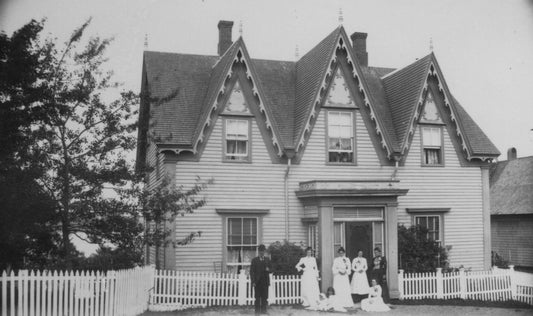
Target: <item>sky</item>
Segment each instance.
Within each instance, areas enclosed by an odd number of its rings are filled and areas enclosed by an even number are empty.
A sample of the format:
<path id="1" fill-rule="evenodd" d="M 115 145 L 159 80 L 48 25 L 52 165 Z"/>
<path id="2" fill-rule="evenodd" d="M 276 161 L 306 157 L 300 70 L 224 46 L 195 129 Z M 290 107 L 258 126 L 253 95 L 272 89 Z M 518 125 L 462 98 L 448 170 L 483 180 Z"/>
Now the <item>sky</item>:
<path id="1" fill-rule="evenodd" d="M 516 147 L 520 157 L 533 155 L 533 99 L 530 95 L 533 87 L 533 0 L 473 0 L 469 1 L 453 0 L 428 1 L 424 0 L 363 1 L 353 0 L 202 0 L 145 0 L 141 1 L 103 0 L 84 1 L 74 0 L 0 0 L 0 30 L 10 34 L 32 19 L 47 18 L 45 32 L 63 41 L 89 17 L 93 18 L 87 33 L 115 39 L 108 53 L 110 67 L 114 70 L 116 79 L 124 83 L 125 88 L 139 92 L 145 37 L 148 41 L 148 50 L 209 55 L 216 55 L 218 39 L 218 20 L 234 20 L 233 39 L 238 38 L 241 23 L 243 37 L 252 58 L 283 60 L 295 60 L 296 46 L 301 57 L 339 25 L 339 11 L 342 11 L 343 25 L 348 34 L 358 31 L 368 33 L 367 44 L 370 66 L 400 68 L 430 53 L 430 38 L 433 43 L 434 51 L 451 91 L 502 153 L 498 160 L 506 160 L 507 148 Z"/>

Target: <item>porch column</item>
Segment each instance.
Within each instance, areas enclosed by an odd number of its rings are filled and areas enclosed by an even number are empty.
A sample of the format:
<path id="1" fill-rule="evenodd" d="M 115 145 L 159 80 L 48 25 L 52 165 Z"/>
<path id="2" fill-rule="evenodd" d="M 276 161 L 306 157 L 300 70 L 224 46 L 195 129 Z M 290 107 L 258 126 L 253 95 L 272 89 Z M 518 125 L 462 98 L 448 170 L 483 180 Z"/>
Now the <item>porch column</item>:
<path id="1" fill-rule="evenodd" d="M 333 278 L 332 269 L 333 260 L 335 256 L 334 252 L 333 241 L 334 236 L 333 229 L 333 211 L 331 206 L 318 206 L 318 215 L 319 237 L 320 244 L 321 274 L 321 292 L 325 293 L 328 287 L 333 285 Z"/>
<path id="2" fill-rule="evenodd" d="M 387 204 L 385 215 L 386 241 L 385 245 L 386 249 L 384 250 L 387 261 L 387 280 L 389 288 L 389 293 L 391 298 L 399 298 L 398 275 L 398 234 L 397 230 L 398 226 L 397 209 L 397 202 L 392 204 Z"/>

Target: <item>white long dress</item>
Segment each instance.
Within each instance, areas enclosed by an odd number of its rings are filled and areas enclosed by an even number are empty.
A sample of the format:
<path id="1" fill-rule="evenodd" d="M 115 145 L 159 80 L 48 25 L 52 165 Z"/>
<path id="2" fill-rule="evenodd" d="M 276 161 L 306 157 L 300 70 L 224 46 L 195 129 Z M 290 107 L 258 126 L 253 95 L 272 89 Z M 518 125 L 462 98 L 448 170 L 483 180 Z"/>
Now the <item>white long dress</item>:
<path id="1" fill-rule="evenodd" d="M 365 295 L 369 293 L 369 285 L 367 276 L 366 272 L 368 268 L 366 259 L 362 257 L 356 257 L 352 262 L 352 269 L 353 273 L 351 284 L 351 294 Z"/>
<path id="2" fill-rule="evenodd" d="M 365 311 L 370 311 L 368 312 L 374 311 L 378 312 L 385 311 L 389 311 L 390 309 L 384 302 L 381 296 L 382 294 L 382 290 L 380 285 L 377 285 L 370 288 L 369 297 L 361 301 L 361 309 Z"/>
<path id="3" fill-rule="evenodd" d="M 334 276 L 333 281 L 333 287 L 338 300 L 343 307 L 352 307 L 354 304 L 351 296 L 351 292 L 349 280 L 349 276 L 351 272 L 351 267 L 349 258 L 343 257 L 336 257 L 333 262 L 332 271 Z"/>
<path id="4" fill-rule="evenodd" d="M 314 307 L 318 304 L 319 300 L 320 290 L 319 292 L 318 281 L 319 272 L 318 270 L 316 260 L 314 257 L 302 257 L 296 266 L 297 271 L 304 271 L 301 280 L 301 293 L 302 305 L 306 307 Z"/>

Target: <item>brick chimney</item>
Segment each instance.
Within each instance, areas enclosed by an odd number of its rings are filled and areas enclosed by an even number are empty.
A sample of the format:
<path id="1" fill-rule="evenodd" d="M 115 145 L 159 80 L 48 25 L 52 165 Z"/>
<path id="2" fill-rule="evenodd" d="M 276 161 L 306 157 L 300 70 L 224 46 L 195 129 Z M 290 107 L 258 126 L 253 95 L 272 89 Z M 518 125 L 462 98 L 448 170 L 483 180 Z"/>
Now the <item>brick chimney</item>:
<path id="1" fill-rule="evenodd" d="M 360 66 L 364 66 L 367 67 L 368 65 L 368 54 L 366 48 L 366 39 L 368 34 L 363 32 L 354 32 L 350 37 L 353 43 L 353 47 L 355 51 L 357 60 L 358 60 Z"/>
<path id="2" fill-rule="evenodd" d="M 221 20 L 218 24 L 219 33 L 218 54 L 221 57 L 232 44 L 232 27 L 234 22 L 232 21 L 225 21 Z"/>
<path id="3" fill-rule="evenodd" d="M 507 160 L 509 161 L 513 160 L 517 158 L 517 152 L 516 148 L 512 147 L 508 149 L 507 154 Z"/>

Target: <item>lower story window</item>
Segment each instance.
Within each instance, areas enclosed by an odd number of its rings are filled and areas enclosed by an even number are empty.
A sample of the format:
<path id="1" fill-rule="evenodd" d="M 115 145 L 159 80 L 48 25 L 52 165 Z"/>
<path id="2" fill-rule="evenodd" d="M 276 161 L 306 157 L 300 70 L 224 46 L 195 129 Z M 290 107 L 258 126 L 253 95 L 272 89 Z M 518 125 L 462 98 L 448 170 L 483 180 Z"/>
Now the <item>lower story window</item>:
<path id="1" fill-rule="evenodd" d="M 436 242 L 441 243 L 442 238 L 441 237 L 441 219 L 440 215 L 415 215 L 415 224 L 425 228 L 428 230 L 427 237 L 428 239 Z"/>
<path id="2" fill-rule="evenodd" d="M 258 239 L 258 218 L 254 217 L 227 217 L 227 268 L 228 272 L 233 272 L 238 273 L 242 269 L 248 269 L 252 259 L 257 255 Z"/>
<path id="3" fill-rule="evenodd" d="M 314 256 L 316 257 L 319 255 L 318 242 L 318 236 L 317 225 L 315 224 L 310 224 L 308 227 L 308 246 L 312 248 L 314 252 Z"/>

